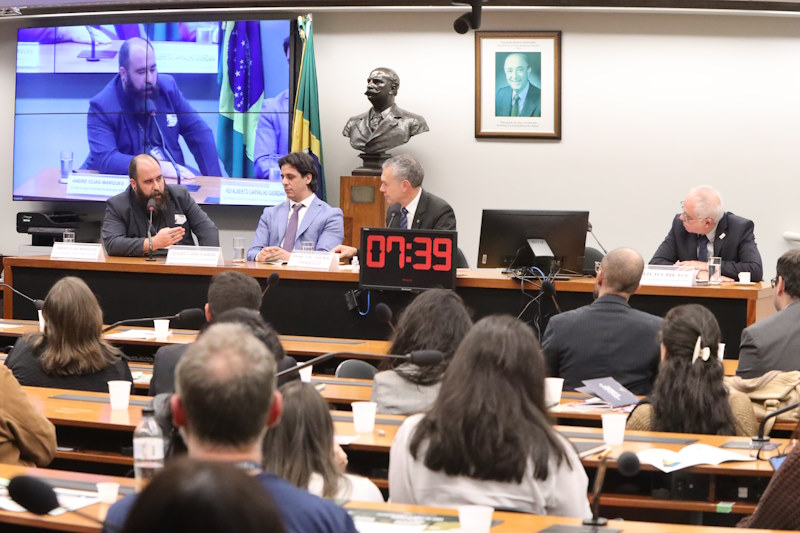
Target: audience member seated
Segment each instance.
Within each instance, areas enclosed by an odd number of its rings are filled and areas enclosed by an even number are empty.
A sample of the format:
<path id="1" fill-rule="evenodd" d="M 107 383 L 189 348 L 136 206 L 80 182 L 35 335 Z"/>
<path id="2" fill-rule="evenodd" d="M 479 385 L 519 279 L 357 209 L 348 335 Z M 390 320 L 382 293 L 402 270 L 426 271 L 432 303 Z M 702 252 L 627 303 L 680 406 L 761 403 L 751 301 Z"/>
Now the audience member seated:
<path id="1" fill-rule="evenodd" d="M 691 304 L 674 307 L 664 318 L 661 335 L 661 365 L 651 395 L 637 406 L 628 418 L 627 429 L 638 430 L 724 435 L 752 436 L 756 434 L 757 423 L 750 400 L 745 393 L 733 390 L 727 390 L 723 382 L 724 370 L 718 355 L 720 350 L 721 334 L 717 320 L 710 311 L 701 305 Z"/>
<path id="2" fill-rule="evenodd" d="M 195 532 L 208 531 L 246 533 L 285 533 L 279 512 L 272 498 L 264 491 L 256 478 L 231 465 L 220 463 L 196 461 L 184 458 L 171 463 L 153 479 L 139 496 L 130 513 L 123 529 L 122 533 L 172 533 L 180 531 Z"/>
<path id="3" fill-rule="evenodd" d="M 473 324 L 461 298 L 453 291 L 442 289 L 430 289 L 417 296 L 401 314 L 393 335 L 389 353 L 401 355 L 417 350 L 430 349 L 442 351 L 445 356 L 441 363 L 423 367 L 393 359 L 385 359 L 374 379 L 371 400 L 377 403 L 377 412 L 393 414 L 412 414 L 426 410 L 437 397 L 442 377 L 457 347 Z"/>
<path id="4" fill-rule="evenodd" d="M 45 299 L 42 311 L 45 323 L 44 332 L 31 333 L 19 338 L 5 362 L 21 385 L 103 392 L 108 392 L 108 380 L 133 380 L 127 361 L 121 351 L 105 342 L 101 335 L 103 323 L 102 311 L 96 298 L 84 281 L 76 277 L 64 277 L 53 285 Z"/>
<path id="5" fill-rule="evenodd" d="M 31 402 L 24 391 L 8 368 L 0 366 L 0 426 L 0 463 L 43 467 L 50 463 L 56 452 L 56 435 L 54 426 Z"/>
<path id="6" fill-rule="evenodd" d="M 800 530 L 800 508 L 797 504 L 797 495 L 800 490 L 800 447 L 795 442 L 800 436 L 800 425 L 793 431 L 791 449 L 778 470 L 774 473 L 753 514 L 745 517 L 738 523 L 736 527 L 785 530 Z"/>
<path id="7" fill-rule="evenodd" d="M 347 464 L 339 465 L 334 455 L 334 428 L 327 403 L 311 384 L 295 381 L 280 388 L 283 398 L 283 411 L 280 423 L 269 431 L 264 441 L 264 468 L 297 486 L 305 489 L 318 496 L 336 500 L 346 500 L 384 502 L 380 489 L 367 478 L 344 473 L 343 468 Z"/>
<path id="8" fill-rule="evenodd" d="M 551 428 L 544 403 L 545 364 L 539 345 L 530 327 L 513 317 L 486 317 L 475 324 L 459 346 L 443 379 L 440 392 L 429 412 L 409 417 L 398 430 L 390 451 L 389 483 L 391 502 L 437 506 L 476 504 L 531 513 L 586 518 L 591 515 L 587 499 L 588 478 L 575 451 L 569 442 Z"/>
<path id="9" fill-rule="evenodd" d="M 252 309 L 254 313 L 241 313 L 231 316 L 229 322 L 244 323 L 252 328 L 254 334 L 264 342 L 278 361 L 278 369 L 282 370 L 296 365 L 296 361 L 290 357 L 286 357 L 276 333 L 266 322 L 257 318 L 262 302 L 262 290 L 255 278 L 238 271 L 225 271 L 213 277 L 209 286 L 205 308 L 206 319 L 209 324 L 218 322 L 217 318 L 227 311 L 238 308 Z M 189 346 L 188 344 L 174 344 L 161 347 L 155 352 L 153 373 L 149 391 L 151 396 L 163 393 L 170 393 L 174 391 L 174 376 L 176 365 Z"/>
<path id="10" fill-rule="evenodd" d="M 789 371 L 800 370 L 800 294 L 800 249 L 794 249 L 785 253 L 778 259 L 776 269 L 777 277 L 773 280 L 775 308 L 780 312 L 755 323 L 742 331 L 739 353 L 738 375 L 744 378 L 756 378 L 772 370 Z"/>
<path id="11" fill-rule="evenodd" d="M 253 475 L 275 502 L 288 533 L 311 533 L 318 532 L 341 533 L 356 532 L 351 519 L 346 511 L 330 502 L 315 496 L 262 469 L 262 443 L 268 427 L 274 427 L 279 421 L 282 408 L 281 394 L 275 388 L 275 361 L 270 351 L 241 324 L 213 324 L 190 347 L 176 368 L 176 392 L 171 398 L 173 420 L 184 436 L 190 457 L 195 459 L 231 463 Z M 125 522 L 137 495 L 131 495 L 111 506 L 106 517 L 106 531 L 118 530 Z"/>
<path id="12" fill-rule="evenodd" d="M 614 249 L 604 257 L 597 275 L 594 292 L 596 300 L 589 305 L 551 317 L 543 337 L 542 344 L 550 375 L 564 378 L 564 389 L 573 390 L 583 386 L 583 380 L 610 376 L 637 395 L 648 394 L 659 367 L 658 333 L 661 323 L 660 318 L 632 308 L 627 302 L 639 286 L 644 267 L 643 259 L 638 252 L 629 248 Z"/>

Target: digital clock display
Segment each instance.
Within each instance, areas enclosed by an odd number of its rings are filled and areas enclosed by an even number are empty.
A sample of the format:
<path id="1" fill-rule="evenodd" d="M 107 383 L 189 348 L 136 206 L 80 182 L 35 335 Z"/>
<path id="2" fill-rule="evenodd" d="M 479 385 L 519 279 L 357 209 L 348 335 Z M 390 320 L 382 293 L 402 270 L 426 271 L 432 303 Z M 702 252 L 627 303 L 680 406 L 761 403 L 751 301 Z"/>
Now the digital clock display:
<path id="1" fill-rule="evenodd" d="M 447 288 L 454 288 L 456 279 L 455 252 L 457 248 L 457 232 L 437 230 L 408 230 L 392 228 L 362 228 L 360 255 L 360 272 L 359 283 L 362 288 L 395 289 L 416 289 L 440 287 Z"/>

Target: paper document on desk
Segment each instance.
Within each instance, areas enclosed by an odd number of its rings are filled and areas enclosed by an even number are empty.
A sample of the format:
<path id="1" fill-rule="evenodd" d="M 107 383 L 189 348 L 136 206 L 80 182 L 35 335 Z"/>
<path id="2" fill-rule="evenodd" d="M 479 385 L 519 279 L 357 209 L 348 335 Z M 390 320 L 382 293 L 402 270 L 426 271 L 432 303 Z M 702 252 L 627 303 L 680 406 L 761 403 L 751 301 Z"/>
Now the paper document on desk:
<path id="1" fill-rule="evenodd" d="M 0 322 L 0 330 L 14 329 L 18 329 L 24 326 L 17 324 L 7 324 Z"/>
<path id="2" fill-rule="evenodd" d="M 61 507 L 55 509 L 48 514 L 51 516 L 57 516 L 66 512 L 82 508 L 99 502 L 99 498 L 96 492 L 92 492 L 61 488 L 54 489 Z M 8 494 L 6 487 L 9 480 L 0 478 L 0 510 L 11 512 L 26 512 L 26 510 L 11 499 Z"/>
<path id="3" fill-rule="evenodd" d="M 108 333 L 104 335 L 104 339 L 119 340 L 151 340 L 156 338 L 155 330 L 149 330 L 145 329 L 137 330 L 132 329 L 114 333 Z M 168 330 L 167 335 L 168 336 L 172 334 L 172 330 Z"/>
<path id="4" fill-rule="evenodd" d="M 637 455 L 641 463 L 651 465 L 666 473 L 675 471 L 703 464 L 716 465 L 730 461 L 752 461 L 756 459 L 745 455 L 705 444 L 693 444 L 683 448 L 678 452 L 665 449 L 649 449 L 638 452 Z"/>

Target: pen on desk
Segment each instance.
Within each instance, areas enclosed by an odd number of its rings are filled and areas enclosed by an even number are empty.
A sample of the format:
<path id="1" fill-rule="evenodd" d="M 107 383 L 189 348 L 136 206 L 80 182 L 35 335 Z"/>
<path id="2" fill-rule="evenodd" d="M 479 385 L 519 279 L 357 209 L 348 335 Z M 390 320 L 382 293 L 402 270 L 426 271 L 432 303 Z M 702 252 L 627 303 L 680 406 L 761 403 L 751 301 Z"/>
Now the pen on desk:
<path id="1" fill-rule="evenodd" d="M 611 448 L 607 448 L 607 449 L 600 453 L 597 458 L 598 460 L 602 460 L 606 458 L 610 454 L 612 450 Z"/>

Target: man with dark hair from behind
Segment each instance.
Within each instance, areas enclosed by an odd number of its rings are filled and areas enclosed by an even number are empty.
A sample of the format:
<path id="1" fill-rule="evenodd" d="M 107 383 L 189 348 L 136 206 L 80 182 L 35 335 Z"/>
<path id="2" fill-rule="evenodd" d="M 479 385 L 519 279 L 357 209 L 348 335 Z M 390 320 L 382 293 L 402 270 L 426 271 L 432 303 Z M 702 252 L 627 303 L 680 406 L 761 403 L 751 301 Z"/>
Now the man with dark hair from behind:
<path id="1" fill-rule="evenodd" d="M 783 254 L 777 261 L 776 276 L 772 281 L 774 289 L 774 304 L 778 313 L 759 321 L 743 330 L 741 336 L 737 374 L 744 378 L 755 378 L 773 370 L 787 371 L 800 370 L 800 305 L 797 305 L 800 300 L 800 249 L 793 249 Z"/>
<path id="2" fill-rule="evenodd" d="M 210 323 L 215 322 L 218 317 L 232 310 L 240 307 L 253 310 L 257 313 L 260 309 L 262 301 L 262 290 L 255 278 L 238 271 L 225 271 L 213 277 L 208 290 L 207 302 L 205 306 L 206 320 Z M 183 344 L 173 344 L 159 348 L 154 357 L 154 368 L 149 390 L 151 396 L 174 391 L 174 379 L 175 369 L 180 359 L 188 349 L 189 345 Z M 283 357 L 284 353 L 281 347 L 280 352 L 273 350 L 273 354 L 276 358 L 280 370 L 297 365 L 292 357 Z M 277 334 L 271 327 L 262 321 L 278 343 Z M 232 320 L 241 323 L 244 320 Z M 270 344 L 266 345 L 271 348 Z"/>
<path id="3" fill-rule="evenodd" d="M 234 324 L 217 324 L 211 326 L 189 349 L 178 365 L 176 372 L 176 391 L 171 401 L 174 424 L 181 428 L 187 444 L 189 456 L 194 459 L 231 463 L 254 476 L 274 500 L 289 533 L 314 533 L 318 532 L 345 533 L 356 531 L 351 519 L 344 509 L 295 487 L 274 475 L 262 471 L 262 442 L 268 428 L 278 423 L 282 408 L 282 398 L 276 387 L 274 359 L 265 346 L 242 326 Z M 133 494 L 112 505 L 106 517 L 105 531 L 119 531 L 138 496 Z"/>
<path id="4" fill-rule="evenodd" d="M 550 319 L 543 337 L 542 346 L 550 375 L 565 378 L 564 389 L 573 390 L 582 386 L 582 380 L 611 376 L 635 394 L 649 394 L 660 360 L 660 346 L 658 338 L 661 324 L 660 318 L 632 308 L 627 301 L 637 289 L 644 269 L 644 262 L 639 253 L 629 248 L 618 248 L 607 254 L 603 259 L 598 273 L 594 292 L 596 299 L 592 304 L 554 316 Z"/>

